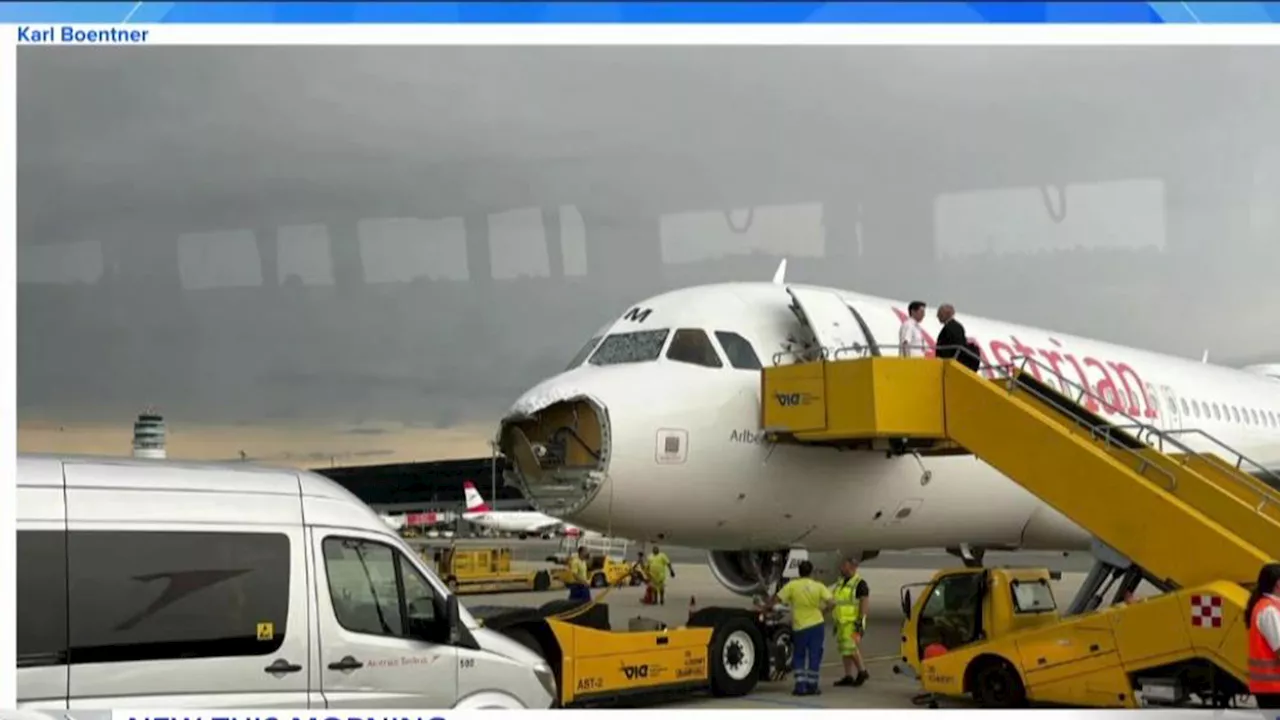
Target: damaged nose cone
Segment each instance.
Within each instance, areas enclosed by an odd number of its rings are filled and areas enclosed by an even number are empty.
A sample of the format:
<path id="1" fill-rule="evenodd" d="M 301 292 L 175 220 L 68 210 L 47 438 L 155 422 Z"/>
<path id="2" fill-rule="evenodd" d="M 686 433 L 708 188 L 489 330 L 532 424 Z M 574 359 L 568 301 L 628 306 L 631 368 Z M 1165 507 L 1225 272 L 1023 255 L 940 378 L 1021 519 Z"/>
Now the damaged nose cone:
<path id="1" fill-rule="evenodd" d="M 547 398 L 542 402 L 521 400 L 502 422 L 499 437 L 499 450 L 510 463 L 504 474 L 506 481 L 515 483 L 537 511 L 556 517 L 567 517 L 579 512 L 591 502 L 606 479 L 609 455 L 609 422 L 604 406 L 587 395 L 571 395 L 561 399 Z"/>

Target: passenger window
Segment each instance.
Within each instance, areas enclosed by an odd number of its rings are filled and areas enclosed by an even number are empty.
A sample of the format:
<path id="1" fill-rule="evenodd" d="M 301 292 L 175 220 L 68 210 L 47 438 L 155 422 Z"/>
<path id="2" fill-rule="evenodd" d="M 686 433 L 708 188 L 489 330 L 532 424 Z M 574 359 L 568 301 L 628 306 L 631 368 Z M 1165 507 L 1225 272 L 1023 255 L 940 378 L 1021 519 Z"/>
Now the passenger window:
<path id="1" fill-rule="evenodd" d="M 930 645 L 940 645 L 949 650 L 977 641 L 981 628 L 981 599 L 983 587 L 983 573 L 964 573 L 942 577 L 933 587 L 921 611 L 917 627 L 920 651 L 922 655 Z"/>
<path id="2" fill-rule="evenodd" d="M 377 543 L 347 538 L 327 538 L 322 545 L 331 598 L 337 620 L 344 629 L 352 632 L 375 635 L 403 636 L 405 627 L 400 611 L 398 587 L 396 580 L 396 554 L 390 547 Z"/>
<path id="3" fill-rule="evenodd" d="M 68 597 L 66 566 L 66 536 L 60 531 L 22 531 L 17 532 L 17 568 L 15 588 L 16 604 L 17 668 L 62 665 L 67 664 L 68 627 L 67 607 Z"/>
<path id="4" fill-rule="evenodd" d="M 70 659 L 75 663 L 92 663 L 268 655 L 277 651 L 286 640 L 292 560 L 288 536 L 274 533 L 160 532 L 78 531 L 68 535 Z"/>
<path id="5" fill-rule="evenodd" d="M 434 637 L 437 627 L 437 616 L 435 608 L 436 595 L 432 587 L 411 563 L 403 555 L 398 553 L 399 562 L 404 586 L 404 595 L 408 621 L 408 634 L 413 637 L 424 639 Z"/>
<path id="6" fill-rule="evenodd" d="M 1180 399 L 1181 406 L 1182 410 L 1182 414 L 1184 417 L 1189 416 L 1191 412 L 1187 402 L 1185 399 Z"/>
<path id="7" fill-rule="evenodd" d="M 1234 407 L 1231 407 L 1231 412 L 1235 422 L 1239 424 L 1241 420 L 1238 408 Z"/>
<path id="8" fill-rule="evenodd" d="M 667 359 L 712 368 L 721 368 L 723 364 L 711 342 L 704 331 L 699 329 L 679 329 L 675 333 L 666 355 Z"/>
<path id="9" fill-rule="evenodd" d="M 725 331 L 716 331 L 715 334 L 731 366 L 736 369 L 749 370 L 761 370 L 762 366 L 750 342 L 737 333 Z"/>
<path id="10" fill-rule="evenodd" d="M 1047 581 L 1043 579 L 1031 582 L 1023 582 L 1016 580 L 1011 581 L 1011 590 L 1015 612 L 1021 614 L 1049 612 L 1056 610 L 1056 602 L 1051 589 Z"/>
<path id="11" fill-rule="evenodd" d="M 322 543 L 330 594 L 336 619 L 343 628 L 354 633 L 417 639 L 439 643 L 441 630 L 435 605 L 436 595 L 430 584 L 402 554 L 385 544 L 351 538 L 330 537 Z"/>
<path id="12" fill-rule="evenodd" d="M 1193 400 L 1191 403 L 1191 408 L 1195 417 L 1200 419 L 1201 415 L 1201 411 L 1200 404 Z"/>
<path id="13" fill-rule="evenodd" d="M 1212 405 L 1214 418 L 1216 420 L 1221 420 L 1222 418 L 1220 411 L 1220 406 L 1216 403 Z"/>
<path id="14" fill-rule="evenodd" d="M 1250 418 L 1253 424 L 1259 424 L 1259 421 L 1257 413 L 1255 409 L 1249 409 Z"/>

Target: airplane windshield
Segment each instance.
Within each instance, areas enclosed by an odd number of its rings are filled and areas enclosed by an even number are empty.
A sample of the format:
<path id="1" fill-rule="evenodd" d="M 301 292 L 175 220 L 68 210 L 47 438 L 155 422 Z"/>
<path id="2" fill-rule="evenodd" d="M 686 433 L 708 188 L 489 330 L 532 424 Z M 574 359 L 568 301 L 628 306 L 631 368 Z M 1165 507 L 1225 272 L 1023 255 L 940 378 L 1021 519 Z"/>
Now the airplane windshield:
<path id="1" fill-rule="evenodd" d="M 662 329 L 610 335 L 604 339 L 590 358 L 589 363 L 596 366 L 629 363 L 657 361 L 669 333 L 669 329 Z"/>
<path id="2" fill-rule="evenodd" d="M 593 337 L 582 347 L 565 368 L 566 371 L 578 367 L 585 361 L 588 356 L 596 347 L 601 339 L 600 335 Z"/>

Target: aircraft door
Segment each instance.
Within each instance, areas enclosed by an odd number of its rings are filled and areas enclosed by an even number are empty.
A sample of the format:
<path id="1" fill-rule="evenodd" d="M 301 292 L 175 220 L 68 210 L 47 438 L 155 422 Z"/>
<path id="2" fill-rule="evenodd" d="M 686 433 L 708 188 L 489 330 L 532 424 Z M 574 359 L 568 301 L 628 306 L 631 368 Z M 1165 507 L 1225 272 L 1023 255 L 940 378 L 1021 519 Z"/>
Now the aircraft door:
<path id="1" fill-rule="evenodd" d="M 806 359 L 818 359 L 824 350 L 828 359 L 844 358 L 849 359 L 859 356 L 868 350 L 869 343 L 860 323 L 852 310 L 840 296 L 829 291 L 795 287 L 788 287 L 787 291 L 793 299 L 792 308 L 800 322 L 811 332 L 818 346 Z"/>

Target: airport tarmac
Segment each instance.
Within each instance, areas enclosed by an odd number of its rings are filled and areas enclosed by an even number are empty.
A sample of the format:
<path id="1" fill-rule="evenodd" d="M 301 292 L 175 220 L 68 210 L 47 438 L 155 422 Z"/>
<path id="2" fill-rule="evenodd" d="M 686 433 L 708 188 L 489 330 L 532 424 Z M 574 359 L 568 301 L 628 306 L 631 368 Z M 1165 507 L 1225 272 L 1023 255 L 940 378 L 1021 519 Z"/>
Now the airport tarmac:
<path id="1" fill-rule="evenodd" d="M 751 694 L 743 698 L 723 699 L 697 695 L 662 707 L 714 709 L 824 708 L 831 709 L 862 708 L 883 709 L 910 708 L 920 686 L 907 678 L 892 673 L 892 666 L 899 656 L 899 635 L 902 618 L 899 596 L 902 585 L 927 581 L 940 562 L 926 568 L 930 555 L 898 553 L 885 566 L 882 554 L 880 566 L 865 565 L 861 572 L 872 590 L 868 629 L 862 649 L 869 666 L 870 680 L 859 688 L 831 687 L 842 675 L 841 662 L 829 637 L 821 668 L 821 696 L 792 697 L 790 678 L 780 683 L 763 683 Z M 675 563 L 676 577 L 668 582 L 666 605 L 654 607 L 640 604 L 644 589 L 628 587 L 610 590 L 603 600 L 609 605 L 612 625 L 625 628 L 629 619 L 638 616 L 651 617 L 674 627 L 686 621 L 692 598 L 698 608 L 711 606 L 750 607 L 750 600 L 726 591 L 715 579 L 706 564 Z M 464 596 L 462 600 L 468 607 L 495 606 L 534 606 L 567 596 L 564 590 L 540 593 L 520 593 Z M 1054 594 L 1060 606 L 1065 606 L 1074 595 L 1085 575 L 1079 572 L 1064 572 L 1062 579 L 1054 584 Z M 894 567 L 909 555 L 915 567 Z M 966 702 L 944 702 L 944 706 L 967 707 Z M 1036 564 L 1021 556 L 1019 565 Z M 605 591 L 593 591 L 599 597 Z"/>
<path id="2" fill-rule="evenodd" d="M 444 538 L 416 538 L 408 541 L 413 546 L 444 547 L 453 542 L 459 547 L 511 547 L 514 561 L 541 563 L 559 548 L 559 540 L 483 538 L 463 538 L 452 541 Z M 1093 557 L 1085 551 L 1064 556 L 1061 552 L 987 552 L 985 564 L 993 567 L 998 566 L 1043 567 L 1066 573 L 1075 572 L 1086 573 L 1093 564 Z M 946 567 L 958 567 L 962 565 L 960 560 L 942 550 L 920 550 L 903 552 L 887 551 L 863 564 L 868 570 L 873 568 L 934 570 Z M 675 564 L 687 564 L 706 565 L 708 551 L 660 544 L 661 548 Z M 644 546 L 633 542 L 628 551 L 633 558 Z"/>

